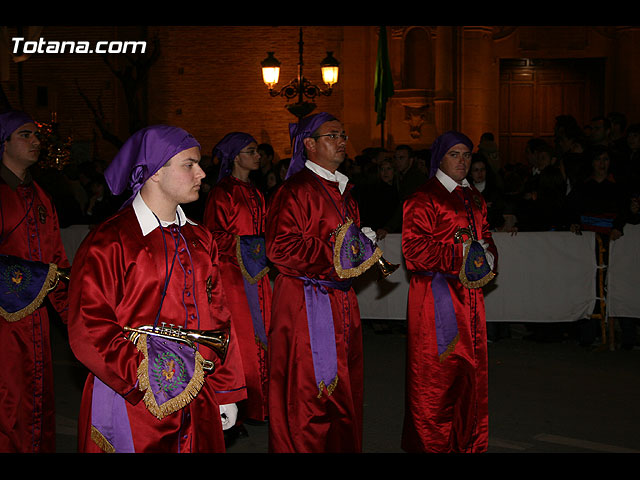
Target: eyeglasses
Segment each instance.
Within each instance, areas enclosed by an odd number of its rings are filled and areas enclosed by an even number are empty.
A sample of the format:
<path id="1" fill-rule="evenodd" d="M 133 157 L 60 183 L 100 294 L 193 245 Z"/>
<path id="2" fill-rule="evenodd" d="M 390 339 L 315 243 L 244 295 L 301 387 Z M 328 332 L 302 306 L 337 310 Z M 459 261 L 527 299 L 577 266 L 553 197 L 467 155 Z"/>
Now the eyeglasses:
<path id="1" fill-rule="evenodd" d="M 339 138 L 343 139 L 345 141 L 349 140 L 348 139 L 348 135 L 344 134 L 340 134 L 331 133 L 327 134 L 317 135 L 313 137 L 311 137 L 317 140 L 319 137 L 328 137 L 332 140 L 335 141 Z"/>

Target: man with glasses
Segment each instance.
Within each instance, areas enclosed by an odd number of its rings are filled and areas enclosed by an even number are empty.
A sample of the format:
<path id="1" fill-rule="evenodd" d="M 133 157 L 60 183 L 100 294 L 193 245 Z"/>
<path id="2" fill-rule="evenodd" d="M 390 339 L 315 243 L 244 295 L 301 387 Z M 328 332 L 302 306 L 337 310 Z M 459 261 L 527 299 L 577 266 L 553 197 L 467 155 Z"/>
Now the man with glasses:
<path id="1" fill-rule="evenodd" d="M 270 370 L 269 401 L 269 451 L 274 452 L 360 452 L 362 447 L 363 363 L 361 323 L 356 295 L 349 280 L 339 277 L 334 262 L 334 248 L 337 228 L 350 220 L 359 227 L 359 211 L 346 176 L 337 170 L 345 158 L 347 138 L 341 122 L 329 114 L 318 113 L 289 126 L 293 147 L 292 158 L 286 180 L 276 192 L 269 206 L 265 236 L 268 256 L 279 271 L 274 288 L 274 297 L 269 335 L 269 366 Z"/>
<path id="2" fill-rule="evenodd" d="M 484 299 L 481 287 L 493 278 L 497 261 L 497 252 L 487 224 L 487 208 L 481 194 L 466 179 L 471 162 L 473 145 L 467 136 L 458 132 L 447 132 L 434 141 L 432 148 L 431 178 L 405 201 L 402 237 L 403 254 L 411 276 L 408 300 L 406 403 L 402 448 L 409 452 L 486 452 L 488 442 L 487 345 Z"/>
<path id="3" fill-rule="evenodd" d="M 247 388 L 247 401 L 240 402 L 236 427 L 229 432 L 228 438 L 246 434 L 243 424 L 246 420 L 264 422 L 267 417 L 268 380 L 266 363 L 267 357 L 267 332 L 271 306 L 271 286 L 267 274 L 268 270 L 264 245 L 264 232 L 266 216 L 265 200 L 263 194 L 250 179 L 250 174 L 260 168 L 260 156 L 255 138 L 243 132 L 233 132 L 228 134 L 214 147 L 213 154 L 220 162 L 220 171 L 217 183 L 207 197 L 203 224 L 208 227 L 217 243 L 222 280 L 240 349 Z"/>

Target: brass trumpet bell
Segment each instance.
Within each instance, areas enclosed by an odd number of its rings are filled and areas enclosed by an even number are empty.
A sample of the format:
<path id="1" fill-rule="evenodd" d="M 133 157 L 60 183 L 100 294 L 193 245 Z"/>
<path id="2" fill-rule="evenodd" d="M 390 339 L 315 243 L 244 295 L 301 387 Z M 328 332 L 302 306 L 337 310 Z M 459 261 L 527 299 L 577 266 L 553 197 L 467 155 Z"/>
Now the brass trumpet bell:
<path id="1" fill-rule="evenodd" d="M 381 256 L 378 260 L 377 264 L 382 275 L 382 278 L 386 278 L 394 272 L 399 268 L 399 264 L 392 264 L 382 257 Z"/>

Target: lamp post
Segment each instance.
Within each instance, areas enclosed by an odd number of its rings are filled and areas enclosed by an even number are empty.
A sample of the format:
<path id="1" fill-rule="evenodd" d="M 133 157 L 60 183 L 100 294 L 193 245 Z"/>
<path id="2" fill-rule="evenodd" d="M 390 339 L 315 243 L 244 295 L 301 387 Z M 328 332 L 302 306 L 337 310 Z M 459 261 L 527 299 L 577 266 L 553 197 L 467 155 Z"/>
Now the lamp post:
<path id="1" fill-rule="evenodd" d="M 279 90 L 275 90 L 279 77 L 280 63 L 274 56 L 274 52 L 268 52 L 267 58 L 261 62 L 263 79 L 268 88 L 271 97 L 281 96 L 290 100 L 297 97 L 297 102 L 285 105 L 288 111 L 297 117 L 302 118 L 312 112 L 316 107 L 313 99 L 319 95 L 330 96 L 332 92 L 332 87 L 338 81 L 339 63 L 333 56 L 331 51 L 327 51 L 327 56 L 320 62 L 323 80 L 328 87 L 324 90 L 308 81 L 303 74 L 303 37 L 302 28 L 300 28 L 299 39 L 299 52 L 298 75 Z"/>

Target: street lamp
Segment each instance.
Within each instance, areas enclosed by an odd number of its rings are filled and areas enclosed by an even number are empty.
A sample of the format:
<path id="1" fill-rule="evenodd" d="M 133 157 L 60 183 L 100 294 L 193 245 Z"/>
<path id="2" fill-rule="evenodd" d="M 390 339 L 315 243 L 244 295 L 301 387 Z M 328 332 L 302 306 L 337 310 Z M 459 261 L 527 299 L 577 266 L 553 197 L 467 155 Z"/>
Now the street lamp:
<path id="1" fill-rule="evenodd" d="M 339 63 L 333 56 L 333 52 L 329 51 L 320 64 L 323 80 L 328 88 L 324 90 L 310 83 L 303 75 L 303 37 L 302 28 L 300 28 L 299 39 L 299 52 L 298 75 L 286 85 L 279 90 L 275 90 L 279 77 L 280 63 L 274 56 L 274 52 L 268 52 L 267 58 L 261 62 L 263 79 L 269 90 L 271 97 L 282 96 L 290 100 L 297 97 L 298 102 L 285 105 L 289 112 L 299 118 L 303 118 L 314 110 L 316 106 L 313 99 L 319 95 L 328 96 L 332 94 L 332 87 L 338 81 Z M 305 97 L 311 100 L 306 102 Z"/>

